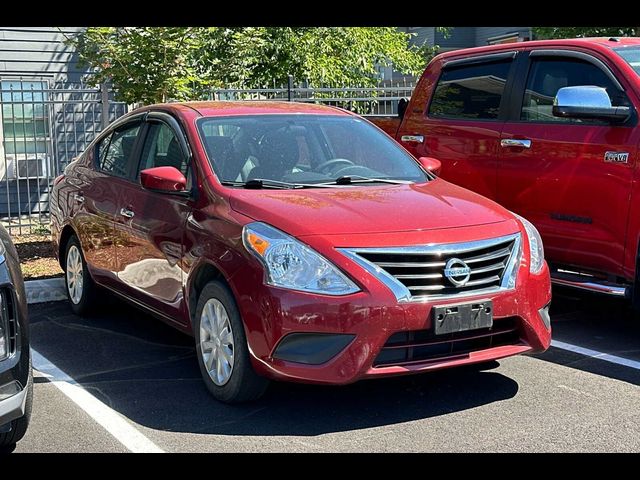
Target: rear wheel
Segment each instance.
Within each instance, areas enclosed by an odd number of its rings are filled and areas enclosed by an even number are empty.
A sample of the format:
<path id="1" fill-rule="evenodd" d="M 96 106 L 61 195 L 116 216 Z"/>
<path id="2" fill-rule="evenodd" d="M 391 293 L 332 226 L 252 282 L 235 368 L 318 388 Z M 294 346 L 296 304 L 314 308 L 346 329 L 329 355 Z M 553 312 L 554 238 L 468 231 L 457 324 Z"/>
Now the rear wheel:
<path id="1" fill-rule="evenodd" d="M 0 452 L 5 451 L 10 451 L 15 444 L 24 437 L 30 422 L 31 411 L 32 409 L 33 387 L 33 374 L 31 369 L 31 365 L 29 365 L 29 374 L 26 387 L 27 395 L 25 405 L 25 414 L 21 417 L 12 421 L 10 427 L 10 431 L 5 433 L 0 433 Z"/>
<path id="2" fill-rule="evenodd" d="M 70 237 L 66 245 L 64 265 L 65 267 L 65 281 L 68 298 L 72 309 L 75 314 L 82 315 L 89 313 L 94 303 L 96 287 L 91 277 L 86 264 L 78 238 L 75 235 Z"/>
<path id="3" fill-rule="evenodd" d="M 194 324 L 194 332 L 198 362 L 203 379 L 207 388 L 216 399 L 226 403 L 239 403 L 258 399 L 266 390 L 270 381 L 254 372 L 250 359 L 247 342 L 242 321 L 233 296 L 228 287 L 222 281 L 212 281 L 205 285 L 199 297 Z"/>

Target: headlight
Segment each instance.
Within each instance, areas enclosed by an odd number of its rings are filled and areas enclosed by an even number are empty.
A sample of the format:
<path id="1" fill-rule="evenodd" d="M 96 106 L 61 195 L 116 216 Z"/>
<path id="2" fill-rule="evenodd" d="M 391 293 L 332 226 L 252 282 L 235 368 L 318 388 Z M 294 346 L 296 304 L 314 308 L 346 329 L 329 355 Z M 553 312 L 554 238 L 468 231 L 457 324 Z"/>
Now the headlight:
<path id="1" fill-rule="evenodd" d="M 245 248 L 256 256 L 265 267 L 267 284 L 301 291 L 331 295 L 345 295 L 359 291 L 357 286 L 333 265 L 319 254 L 297 240 L 281 231 L 261 222 L 257 222 L 246 225 L 243 229 L 243 241 Z"/>
<path id="2" fill-rule="evenodd" d="M 3 241 L 0 238 L 0 264 L 4 262 L 5 260 L 6 248 Z"/>
<path id="3" fill-rule="evenodd" d="M 533 224 L 524 218 L 516 214 L 514 214 L 524 225 L 527 235 L 529 243 L 531 259 L 530 260 L 530 273 L 539 273 L 544 265 L 544 250 L 541 236 Z"/>

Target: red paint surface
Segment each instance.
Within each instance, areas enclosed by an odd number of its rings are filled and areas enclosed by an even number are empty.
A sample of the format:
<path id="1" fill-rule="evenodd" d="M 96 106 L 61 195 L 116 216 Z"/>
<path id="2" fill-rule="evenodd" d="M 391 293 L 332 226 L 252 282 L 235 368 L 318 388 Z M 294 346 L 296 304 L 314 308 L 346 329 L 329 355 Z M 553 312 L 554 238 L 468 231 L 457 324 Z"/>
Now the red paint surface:
<path id="1" fill-rule="evenodd" d="M 180 192 L 185 190 L 187 181 L 182 173 L 174 167 L 164 166 L 160 167 L 150 168 L 140 172 L 140 177 L 142 186 L 148 189 L 173 193 Z"/>

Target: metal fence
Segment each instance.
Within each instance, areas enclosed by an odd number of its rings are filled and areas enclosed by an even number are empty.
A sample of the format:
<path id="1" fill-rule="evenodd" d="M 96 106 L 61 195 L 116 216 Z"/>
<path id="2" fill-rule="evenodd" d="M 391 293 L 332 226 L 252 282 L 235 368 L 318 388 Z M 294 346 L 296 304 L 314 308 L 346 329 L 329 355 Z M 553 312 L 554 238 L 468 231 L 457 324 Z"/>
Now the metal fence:
<path id="1" fill-rule="evenodd" d="M 0 220 L 11 234 L 47 232 L 49 222 L 49 195 L 54 179 L 74 157 L 81 153 L 104 127 L 128 111 L 127 104 L 113 100 L 113 93 L 106 88 L 89 88 L 82 84 L 68 84 L 18 79 L 0 81 Z M 401 98 L 410 97 L 414 87 L 413 83 L 382 84 L 376 87 L 314 88 L 306 86 L 296 86 L 290 81 L 288 85 L 278 88 L 256 89 L 222 89 L 209 93 L 209 100 L 282 100 L 332 105 L 362 114 L 392 115 L 397 113 L 398 102 Z"/>
<path id="2" fill-rule="evenodd" d="M 289 85 L 278 88 L 252 89 L 223 89 L 213 91 L 209 99 L 214 100 L 246 100 L 257 101 L 280 100 L 313 103 L 318 103 L 340 107 L 364 115 L 392 115 L 397 113 L 397 107 L 399 99 L 411 97 L 414 87 L 413 82 L 406 82 L 391 84 L 382 84 L 375 87 L 343 87 L 339 88 L 327 87 L 306 87 Z"/>
<path id="3" fill-rule="evenodd" d="M 0 219 L 11 234 L 19 234 L 46 231 L 49 221 L 49 194 L 53 180 L 75 156 L 81 153 L 104 127 L 127 111 L 126 104 L 113 101 L 111 93 L 106 89 L 89 88 L 82 84 L 57 83 L 53 84 L 43 81 L 13 79 L 0 81 L 0 112 L 1 118 L 0 141 Z"/>

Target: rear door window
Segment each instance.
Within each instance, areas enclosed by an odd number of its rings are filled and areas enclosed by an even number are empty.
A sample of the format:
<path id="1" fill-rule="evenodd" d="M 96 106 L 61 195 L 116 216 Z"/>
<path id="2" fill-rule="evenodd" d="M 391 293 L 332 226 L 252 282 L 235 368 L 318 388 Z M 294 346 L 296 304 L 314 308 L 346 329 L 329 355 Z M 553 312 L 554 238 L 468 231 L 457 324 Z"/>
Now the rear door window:
<path id="1" fill-rule="evenodd" d="M 140 123 L 119 128 L 101 142 L 98 149 L 99 155 L 98 159 L 99 169 L 108 174 L 124 178 L 129 177 L 131 170 L 133 151 L 140 128 Z"/>
<path id="2" fill-rule="evenodd" d="M 433 94 L 428 114 L 430 117 L 437 118 L 477 120 L 497 120 L 512 60 L 494 62 L 469 65 L 444 69 Z"/>

